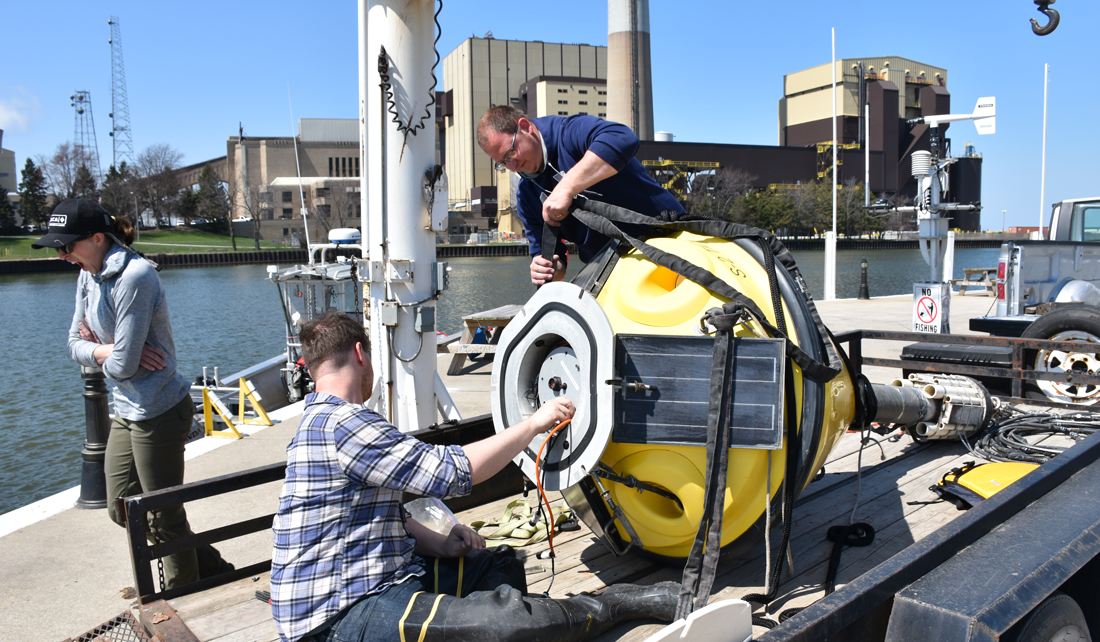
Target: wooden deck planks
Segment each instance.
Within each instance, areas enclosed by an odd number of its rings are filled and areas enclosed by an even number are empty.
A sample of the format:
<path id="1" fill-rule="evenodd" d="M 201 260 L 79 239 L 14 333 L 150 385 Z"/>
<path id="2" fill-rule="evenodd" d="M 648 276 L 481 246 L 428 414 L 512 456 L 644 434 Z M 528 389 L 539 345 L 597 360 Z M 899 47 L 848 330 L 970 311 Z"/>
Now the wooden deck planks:
<path id="1" fill-rule="evenodd" d="M 896 442 L 880 439 L 881 447 L 868 443 L 862 454 L 863 473 L 857 521 L 868 521 L 878 532 L 871 547 L 846 547 L 838 579 L 838 586 L 860 575 L 960 514 L 951 504 L 907 504 L 935 499 L 929 489 L 946 471 L 973 457 L 959 442 L 915 444 L 906 436 Z M 833 545 L 824 537 L 828 526 L 847 523 L 855 496 L 859 434 L 846 434 L 826 462 L 826 477 L 809 485 L 796 505 L 791 538 L 796 573 L 791 577 L 786 563 L 773 613 L 789 608 L 806 606 L 823 597 L 822 584 Z M 555 535 L 554 579 L 551 585 L 550 560 L 536 559 L 536 554 L 548 549 L 548 541 L 517 549 L 529 571 L 528 582 L 531 594 L 549 590 L 552 597 L 561 598 L 584 592 L 599 592 L 608 585 L 620 582 L 650 583 L 680 579 L 682 569 L 665 567 L 635 553 L 616 558 L 582 523 L 581 530 Z M 172 605 L 199 639 L 208 642 L 274 641 L 278 639 L 269 606 L 255 598 L 255 591 L 269 591 L 269 576 L 265 574 L 255 581 L 248 578 L 213 590 L 171 601 Z M 721 559 L 711 600 L 732 598 L 762 591 L 765 570 L 764 547 L 762 542 L 740 559 Z M 639 642 L 662 628 L 659 624 L 639 622 L 623 625 L 600 637 L 601 641 Z M 462 523 L 499 518 L 514 496 L 457 514 Z M 547 493 L 554 507 L 563 503 L 559 493 Z M 778 546 L 779 528 L 772 532 L 773 545 Z M 534 508 L 535 492 L 526 499 Z"/>
<path id="2" fill-rule="evenodd" d="M 170 600 L 169 604 L 173 607 L 199 640 L 206 642 L 226 642 L 279 640 L 268 602 L 261 602 L 256 596 L 257 591 L 270 591 L 270 578 L 268 572 L 254 578 L 247 578 L 203 592 Z"/>

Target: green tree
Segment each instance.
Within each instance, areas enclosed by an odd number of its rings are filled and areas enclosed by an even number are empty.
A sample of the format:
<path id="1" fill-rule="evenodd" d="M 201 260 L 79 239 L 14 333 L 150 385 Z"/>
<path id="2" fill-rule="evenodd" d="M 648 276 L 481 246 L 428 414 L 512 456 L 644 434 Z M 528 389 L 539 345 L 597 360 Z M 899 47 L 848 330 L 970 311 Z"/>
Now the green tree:
<path id="1" fill-rule="evenodd" d="M 236 241 L 234 231 L 229 214 L 230 210 L 227 189 L 215 170 L 207 163 L 200 173 L 198 181 L 198 217 L 213 222 L 223 222 L 228 228 L 233 248 L 236 252 Z"/>
<path id="2" fill-rule="evenodd" d="M 775 191 L 764 189 L 746 195 L 743 202 L 743 218 L 745 223 L 761 229 L 777 233 L 789 227 L 792 221 L 796 220 L 796 214 L 792 197 L 785 191 Z"/>
<path id="3" fill-rule="evenodd" d="M 200 197 L 189 185 L 180 192 L 176 206 L 176 214 L 188 224 L 198 218 L 198 208 Z"/>
<path id="4" fill-rule="evenodd" d="M 86 164 L 81 164 L 76 171 L 73 183 L 73 197 L 95 200 L 98 200 L 100 195 L 97 186 L 97 179 L 91 172 Z"/>
<path id="5" fill-rule="evenodd" d="M 20 193 L 20 211 L 24 224 L 39 225 L 45 224 L 48 218 L 47 203 L 47 183 L 40 168 L 36 166 L 31 159 L 27 157 L 22 174 L 22 179 L 19 185 Z"/>
<path id="6" fill-rule="evenodd" d="M 128 218 L 136 227 L 137 223 L 136 214 L 134 210 L 134 191 L 133 176 L 126 162 L 122 161 L 117 168 L 113 165 L 110 166 L 103 181 L 100 192 L 101 204 L 113 215 Z"/>
<path id="7" fill-rule="evenodd" d="M 18 229 L 15 220 L 15 213 L 14 208 L 8 196 L 8 192 L 6 188 L 0 187 L 0 234 L 7 235 L 14 234 Z"/>

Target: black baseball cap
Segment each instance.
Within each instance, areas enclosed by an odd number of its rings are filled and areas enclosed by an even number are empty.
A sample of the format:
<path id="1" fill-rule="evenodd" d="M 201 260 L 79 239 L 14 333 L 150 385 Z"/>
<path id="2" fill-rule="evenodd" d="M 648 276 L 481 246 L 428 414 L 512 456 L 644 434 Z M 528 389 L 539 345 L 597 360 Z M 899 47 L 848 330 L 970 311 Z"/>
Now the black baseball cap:
<path id="1" fill-rule="evenodd" d="M 30 246 L 35 249 L 48 248 L 61 248 L 73 242 L 97 233 L 111 234 L 113 228 L 111 215 L 96 201 L 85 199 L 71 199 L 62 202 L 54 210 L 49 219 L 48 233 Z"/>

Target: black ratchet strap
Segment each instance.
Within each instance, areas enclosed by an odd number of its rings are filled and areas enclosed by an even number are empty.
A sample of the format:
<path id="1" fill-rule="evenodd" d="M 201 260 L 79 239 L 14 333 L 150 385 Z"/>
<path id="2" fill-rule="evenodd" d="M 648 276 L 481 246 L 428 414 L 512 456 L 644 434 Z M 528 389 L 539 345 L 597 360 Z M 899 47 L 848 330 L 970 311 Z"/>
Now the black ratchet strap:
<path id="1" fill-rule="evenodd" d="M 552 262 L 555 254 L 561 255 L 565 252 L 564 243 L 561 239 L 561 230 L 560 226 L 556 227 L 543 222 L 543 226 L 541 249 L 541 257 Z M 559 252 L 559 243 L 561 247 Z"/>
<path id="2" fill-rule="evenodd" d="M 763 230 L 743 225 L 713 220 L 686 220 L 665 222 L 605 203 L 586 199 L 575 199 L 571 212 L 580 222 L 610 238 L 628 242 L 651 261 L 688 279 L 716 294 L 731 300 L 724 308 L 745 310 L 773 336 L 788 338 L 787 334 L 770 323 L 755 302 L 715 275 L 675 255 L 670 254 L 629 235 L 616 226 L 615 222 L 643 225 L 727 239 L 746 238 L 759 239 L 762 250 L 769 251 L 774 257 L 795 279 L 810 311 L 829 361 L 828 366 L 814 359 L 791 340 L 786 341 L 787 356 L 801 368 L 804 375 L 816 381 L 827 382 L 840 372 L 841 362 L 833 344 L 825 339 L 827 332 L 805 287 L 804 282 L 789 252 L 775 236 Z"/>
<path id="3" fill-rule="evenodd" d="M 666 498 L 674 502 L 682 509 L 682 504 L 679 498 L 672 493 L 658 487 L 636 479 L 633 475 L 628 475 L 624 477 L 615 473 L 613 469 L 602 462 L 598 462 L 597 469 L 591 473 L 598 477 L 638 490 L 639 493 L 647 491 Z"/>
<path id="4" fill-rule="evenodd" d="M 720 548 L 728 465 L 730 412 L 732 408 L 733 382 L 732 370 L 734 353 L 733 346 L 733 329 L 742 317 L 739 313 L 711 317 L 711 322 L 716 329 L 713 351 L 713 361 L 710 383 L 707 431 L 707 461 L 704 486 L 704 507 L 697 534 L 685 564 L 678 605 L 674 620 L 685 618 L 695 610 L 707 605 L 716 572 Z"/>

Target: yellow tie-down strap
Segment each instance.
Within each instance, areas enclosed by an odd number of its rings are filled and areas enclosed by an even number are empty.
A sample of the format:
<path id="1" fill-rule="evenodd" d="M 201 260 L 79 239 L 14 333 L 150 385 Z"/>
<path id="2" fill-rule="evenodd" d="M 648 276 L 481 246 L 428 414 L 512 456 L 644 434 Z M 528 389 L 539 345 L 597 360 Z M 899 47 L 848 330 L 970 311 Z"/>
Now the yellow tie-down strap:
<path id="1" fill-rule="evenodd" d="M 518 499 L 508 504 L 501 518 L 471 522 L 470 526 L 476 531 L 488 527 L 497 527 L 492 533 L 482 536 L 487 540 L 493 540 L 497 543 L 510 545 L 514 547 L 530 545 L 547 539 L 546 522 L 540 517 L 532 527 L 531 523 L 532 509 L 526 500 Z M 553 508 L 553 521 L 555 525 L 572 518 L 572 512 L 568 507 L 559 506 Z"/>

